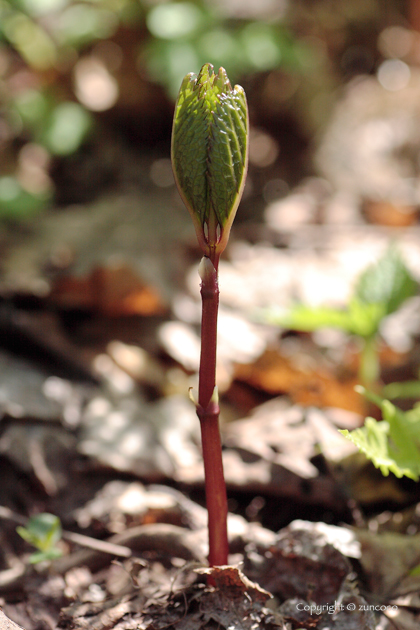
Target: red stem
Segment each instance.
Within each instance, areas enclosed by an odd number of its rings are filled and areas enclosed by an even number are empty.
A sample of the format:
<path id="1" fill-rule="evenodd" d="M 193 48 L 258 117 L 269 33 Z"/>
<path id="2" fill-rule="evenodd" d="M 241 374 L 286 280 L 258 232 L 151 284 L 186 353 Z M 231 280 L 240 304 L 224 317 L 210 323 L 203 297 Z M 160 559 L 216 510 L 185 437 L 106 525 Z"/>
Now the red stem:
<path id="1" fill-rule="evenodd" d="M 218 277 L 218 257 L 214 256 L 212 261 L 208 258 L 204 258 L 202 262 L 201 285 L 202 307 L 201 336 L 201 351 L 199 375 L 199 397 L 197 409 L 197 414 L 200 419 L 205 477 L 206 500 L 208 513 L 209 547 L 209 566 L 227 565 L 228 558 L 227 513 L 228 515 L 226 488 L 223 471 L 222 452 L 219 425 L 219 409 L 218 402 L 213 395 L 215 391 L 217 331 L 217 322 L 219 298 Z"/>

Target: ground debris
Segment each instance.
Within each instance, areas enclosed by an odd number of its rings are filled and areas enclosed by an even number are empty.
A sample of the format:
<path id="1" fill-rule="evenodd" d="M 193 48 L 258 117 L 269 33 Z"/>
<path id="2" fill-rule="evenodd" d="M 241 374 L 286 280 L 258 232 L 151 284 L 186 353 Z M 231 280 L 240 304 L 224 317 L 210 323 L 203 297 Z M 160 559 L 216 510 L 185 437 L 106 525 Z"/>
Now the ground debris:
<path id="1" fill-rule="evenodd" d="M 184 630 L 217 628 L 229 630 L 256 630 L 260 628 L 266 630 L 282 629 L 287 630 L 287 626 L 280 615 L 265 607 L 265 603 L 272 595 L 246 578 L 238 568 L 230 566 L 198 570 L 198 572 L 210 575 L 215 582 L 215 586 L 194 585 L 189 592 L 184 592 L 181 599 L 168 606 L 161 618 L 156 622 L 156 607 L 151 609 L 149 615 L 145 619 L 144 630 L 161 630 L 174 627 Z"/>
<path id="2" fill-rule="evenodd" d="M 134 383 L 127 374 L 119 374 L 121 381 L 115 379 L 95 397 L 87 405 L 83 418 L 79 452 L 95 460 L 101 465 L 119 472 L 128 472 L 148 481 L 158 482 L 174 476 L 176 471 L 192 465 L 200 466 L 201 458 L 195 439 L 199 429 L 194 408 L 185 396 L 170 396 L 151 403 L 144 400 L 137 390 Z M 120 386 L 120 391 L 115 390 Z"/>
<path id="3" fill-rule="evenodd" d="M 28 571 L 24 583 L 22 596 L 19 598 L 15 593 L 15 598 L 11 598 L 11 601 L 2 601 L 3 606 L 5 613 L 26 630 L 50 630 L 55 629 L 57 620 L 62 607 L 68 605 L 68 600 L 65 594 L 65 584 L 62 577 L 54 575 L 42 576 L 37 574 L 36 571 Z M 4 626 L 1 623 L 2 620 L 0 616 L 0 629 L 4 630 Z M 11 626 L 9 630 L 15 630 L 15 626 Z"/>
<path id="4" fill-rule="evenodd" d="M 379 534 L 364 530 L 354 529 L 355 535 L 360 541 L 362 553 L 361 558 L 361 563 L 365 573 L 368 587 L 371 592 L 382 600 L 392 600 L 400 598 L 402 603 L 407 604 L 404 598 L 409 595 L 420 593 L 420 577 L 419 573 L 420 561 L 420 535 L 406 535 L 390 532 Z M 409 599 L 409 606 L 420 614 L 420 601 L 417 596 L 416 601 Z"/>
<path id="5" fill-rule="evenodd" d="M 337 482 L 328 474 L 324 474 L 314 465 L 314 459 L 321 449 L 323 458 L 343 457 L 355 449 L 344 444 L 329 411 L 322 412 L 293 405 L 282 397 L 277 397 L 255 408 L 249 417 L 226 425 L 224 432 L 224 464 L 226 481 L 229 488 L 239 488 L 276 496 L 281 496 L 308 504 L 325 506 L 332 510 L 346 512 L 347 499 Z M 356 414 L 350 414 L 356 418 Z"/>
<path id="6" fill-rule="evenodd" d="M 45 422 L 55 423 L 59 420 L 69 427 L 73 427 L 78 425 L 85 402 L 93 395 L 94 385 L 86 383 L 79 383 L 57 376 L 55 371 L 54 376 L 47 368 L 45 355 L 39 351 L 40 359 L 36 364 L 30 359 L 17 356 L 13 353 L 0 349 L 0 375 L 2 387 L 0 393 L 0 416 L 18 419 L 25 418 L 30 418 Z"/>
<path id="7" fill-rule="evenodd" d="M 377 628 L 372 610 L 368 606 L 364 598 L 360 596 L 350 580 L 346 580 L 338 600 L 327 604 L 319 605 L 314 602 L 297 599 L 288 599 L 279 609 L 286 619 L 291 622 L 294 629 L 296 628 L 308 630 L 312 628 L 318 630 L 373 630 Z"/>
<path id="8" fill-rule="evenodd" d="M 279 532 L 276 543 L 265 550 L 259 549 L 257 555 L 255 547 L 249 546 L 244 565 L 244 572 L 252 579 L 258 579 L 260 585 L 283 600 L 295 597 L 312 600 L 320 605 L 329 603 L 337 598 L 344 580 L 351 572 L 351 565 L 347 558 L 334 546 L 327 541 L 326 536 L 315 528 L 315 524 L 309 527 L 292 524 Z"/>
<path id="9" fill-rule="evenodd" d="M 4 630 L 23 630 L 22 627 L 17 624 L 11 620 L 0 610 L 0 627 Z"/>
<path id="10" fill-rule="evenodd" d="M 137 481 L 128 482 L 119 480 L 115 480 L 107 483 L 98 491 L 92 499 L 75 511 L 74 515 L 80 528 L 86 528 L 93 524 L 97 529 L 99 525 L 109 532 L 116 533 L 124 531 L 134 523 L 143 523 L 166 522 L 181 526 L 186 526 L 193 530 L 205 528 L 207 524 L 207 513 L 205 509 L 190 499 L 178 490 L 162 485 L 145 486 Z"/>
<path id="11" fill-rule="evenodd" d="M 103 630 L 113 628 L 117 628 L 120 620 L 129 613 L 135 612 L 136 608 L 142 606 L 145 598 L 140 595 L 138 599 L 123 598 L 113 599 L 98 603 L 90 602 L 62 609 L 57 629 L 76 630 Z"/>

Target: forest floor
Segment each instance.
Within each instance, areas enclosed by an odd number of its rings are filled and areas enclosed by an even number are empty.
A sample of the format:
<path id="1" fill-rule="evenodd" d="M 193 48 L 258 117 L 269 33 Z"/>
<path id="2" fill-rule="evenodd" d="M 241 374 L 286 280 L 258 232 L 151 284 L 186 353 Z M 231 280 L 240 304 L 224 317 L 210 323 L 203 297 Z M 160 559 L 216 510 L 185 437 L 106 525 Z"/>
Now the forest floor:
<path id="1" fill-rule="evenodd" d="M 0 460 L 1 464 L 0 513 L 0 627 L 13 630 L 17 624 L 27 630 L 179 630 L 222 629 L 415 630 L 420 622 L 420 491 L 416 481 L 383 476 L 337 430 L 361 427 L 366 415 L 380 416 L 355 390 L 360 352 L 359 340 L 335 329 L 303 334 L 275 324 L 269 313 L 286 312 L 294 301 L 345 307 L 358 275 L 395 240 L 414 277 L 419 280 L 420 238 L 417 214 L 389 206 L 361 205 L 360 198 L 334 192 L 322 177 L 308 179 L 282 199 L 269 203 L 261 221 L 238 223 L 220 269 L 221 302 L 219 324 L 218 376 L 225 471 L 229 501 L 230 566 L 209 569 L 199 426 L 187 389 L 197 386 L 200 316 L 198 262 L 192 227 L 173 186 L 108 194 L 92 203 L 53 211 L 2 235 L 0 323 Z M 419 378 L 420 303 L 417 295 L 383 323 L 380 345 L 381 384 Z M 59 517 L 64 532 L 56 544 L 61 556 L 32 565 L 28 560 L 34 549 L 17 534 L 16 526 L 29 527 L 28 518 L 44 512 Z"/>

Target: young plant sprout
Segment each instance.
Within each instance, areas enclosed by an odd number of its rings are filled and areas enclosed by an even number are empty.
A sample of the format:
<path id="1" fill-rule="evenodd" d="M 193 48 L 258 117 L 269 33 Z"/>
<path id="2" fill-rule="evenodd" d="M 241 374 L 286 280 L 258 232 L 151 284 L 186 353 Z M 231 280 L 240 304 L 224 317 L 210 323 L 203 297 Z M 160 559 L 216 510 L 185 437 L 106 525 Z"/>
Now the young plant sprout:
<path id="1" fill-rule="evenodd" d="M 62 529 L 60 520 L 57 516 L 47 513 L 41 513 L 30 518 L 26 527 L 20 526 L 16 530 L 19 535 L 38 550 L 29 557 L 29 563 L 36 564 L 48 560 L 52 560 L 61 556 L 63 551 L 56 545 L 62 539 Z"/>
<path id="2" fill-rule="evenodd" d="M 222 67 L 216 75 L 211 64 L 205 64 L 198 75 L 190 73 L 183 80 L 176 104 L 173 124 L 171 156 L 175 179 L 181 196 L 192 217 L 199 244 L 204 254 L 199 267 L 202 300 L 201 347 L 198 402 L 195 403 L 201 429 L 209 535 L 209 562 L 211 566 L 228 564 L 227 501 L 223 470 L 219 421 L 219 409 L 216 376 L 217 321 L 219 297 L 218 278 L 218 267 L 220 256 L 226 246 L 231 228 L 245 183 L 248 159 L 248 116 L 245 92 L 241 86 L 231 86 L 226 72 Z"/>

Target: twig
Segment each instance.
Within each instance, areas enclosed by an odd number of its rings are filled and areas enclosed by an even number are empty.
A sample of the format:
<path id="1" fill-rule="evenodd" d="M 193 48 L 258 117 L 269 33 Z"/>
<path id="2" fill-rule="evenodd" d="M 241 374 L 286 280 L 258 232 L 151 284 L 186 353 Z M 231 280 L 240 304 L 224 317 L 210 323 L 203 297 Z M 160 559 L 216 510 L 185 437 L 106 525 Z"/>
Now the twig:
<path id="1" fill-rule="evenodd" d="M 63 531 L 63 537 L 64 539 L 79 545 L 93 550 L 98 551 L 112 555 L 128 558 L 132 556 L 132 551 L 128 547 L 120 545 L 107 541 L 100 540 L 77 533 L 73 532 Z"/>
<path id="2" fill-rule="evenodd" d="M 122 544 L 137 552 L 154 551 L 164 555 L 179 557 L 189 561 L 194 560 L 205 565 L 205 555 L 203 547 L 203 538 L 204 530 L 191 531 L 175 525 L 160 523 L 141 525 L 126 530 L 111 537 L 107 542 L 118 545 Z M 62 575 L 75 566 L 85 565 L 92 571 L 96 571 L 102 568 L 107 561 L 103 555 L 94 550 L 81 550 L 68 556 L 61 557 L 53 562 L 53 570 Z"/>

